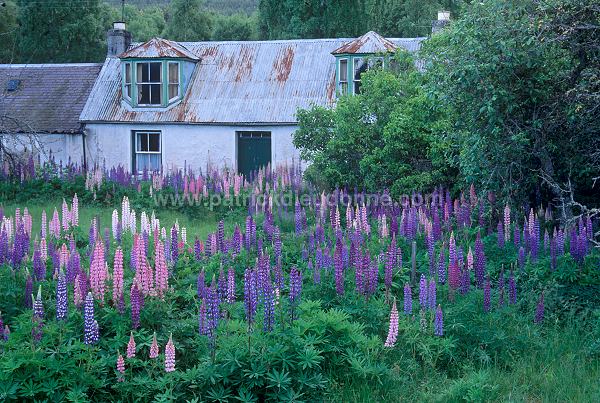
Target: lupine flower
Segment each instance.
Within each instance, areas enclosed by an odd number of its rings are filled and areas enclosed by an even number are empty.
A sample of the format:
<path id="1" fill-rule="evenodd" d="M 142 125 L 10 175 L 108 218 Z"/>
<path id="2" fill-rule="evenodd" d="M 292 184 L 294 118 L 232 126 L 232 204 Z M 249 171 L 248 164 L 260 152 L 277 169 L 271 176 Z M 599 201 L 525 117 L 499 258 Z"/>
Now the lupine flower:
<path id="1" fill-rule="evenodd" d="M 134 281 L 132 285 L 130 290 L 131 310 L 132 328 L 137 329 L 140 325 L 140 314 L 143 301 L 143 296 L 140 291 L 136 281 Z"/>
<path id="2" fill-rule="evenodd" d="M 201 335 L 207 335 L 209 334 L 208 327 L 208 323 L 207 310 L 206 303 L 204 299 L 202 299 L 200 305 L 198 319 L 199 323 L 199 327 L 198 327 L 200 336 Z"/>
<path id="3" fill-rule="evenodd" d="M 424 275 L 422 274 L 421 274 L 419 286 L 419 303 L 421 308 L 426 308 L 428 303 L 428 294 L 427 281 Z"/>
<path id="4" fill-rule="evenodd" d="M 514 278 L 514 277 L 512 270 L 509 276 L 509 285 L 508 283 L 509 291 L 509 304 L 516 304 L 517 300 L 517 293 L 516 282 Z"/>
<path id="5" fill-rule="evenodd" d="M 428 308 L 432 310 L 434 310 L 436 306 L 436 283 L 434 279 L 433 278 L 429 280 L 428 289 Z"/>
<path id="6" fill-rule="evenodd" d="M 498 306 L 501 307 L 505 305 L 505 286 L 504 273 L 503 268 L 499 274 L 498 283 L 499 300 L 498 298 Z"/>
<path id="7" fill-rule="evenodd" d="M 171 372 L 175 371 L 175 348 L 172 339 L 172 334 L 171 334 L 168 341 L 167 345 L 165 347 L 165 372 Z"/>
<path id="8" fill-rule="evenodd" d="M 254 270 L 249 268 L 245 270 L 244 281 L 244 303 L 246 315 L 246 319 L 250 327 L 254 321 L 258 300 L 256 278 L 256 274 Z"/>
<path id="9" fill-rule="evenodd" d="M 522 246 L 519 248 L 518 255 L 518 262 L 520 270 L 523 270 L 525 265 L 526 256 L 525 255 L 525 251 L 523 247 Z"/>
<path id="10" fill-rule="evenodd" d="M 156 333 L 154 331 L 152 343 L 150 347 L 149 358 L 157 358 L 159 354 L 159 347 L 157 342 Z"/>
<path id="11" fill-rule="evenodd" d="M 106 281 L 107 277 L 106 266 L 104 255 L 104 249 L 101 243 L 97 242 L 94 250 L 90 266 L 90 286 L 95 298 L 102 304 L 104 303 L 104 297 L 106 286 Z"/>
<path id="12" fill-rule="evenodd" d="M 130 338 L 127 345 L 127 350 L 126 355 L 127 359 L 135 357 L 136 353 L 136 343 L 134 337 L 133 332 L 130 333 Z"/>
<path id="13" fill-rule="evenodd" d="M 443 330 L 443 313 L 441 307 L 441 305 L 438 305 L 435 315 L 434 324 L 434 335 L 439 337 L 443 336 L 444 331 Z"/>
<path id="14" fill-rule="evenodd" d="M 211 347 L 215 348 L 216 330 L 217 330 L 220 312 L 219 311 L 219 300 L 217 292 L 214 277 L 212 284 L 207 290 L 207 295 L 206 299 L 207 307 L 207 326 L 209 339 Z"/>
<path id="15" fill-rule="evenodd" d="M 486 269 L 486 260 L 483 243 L 482 244 L 480 233 L 478 233 L 475 243 L 475 260 L 474 264 L 475 272 L 475 277 L 479 288 L 483 287 L 484 280 Z"/>
<path id="16" fill-rule="evenodd" d="M 334 263 L 336 291 L 338 295 L 344 295 L 344 271 L 342 251 L 342 244 L 340 239 L 338 238 L 335 249 L 334 256 Z"/>
<path id="17" fill-rule="evenodd" d="M 227 289 L 227 297 L 226 299 L 229 304 L 231 304 L 235 303 L 235 272 L 234 270 L 231 266 L 228 270 Z"/>
<path id="18" fill-rule="evenodd" d="M 178 245 L 178 233 L 177 229 L 174 225 L 171 230 L 171 261 L 173 262 L 173 266 L 176 266 L 178 260 L 179 252 L 177 245 Z"/>
<path id="19" fill-rule="evenodd" d="M 164 252 L 164 247 L 161 241 L 157 240 L 155 243 L 155 273 L 156 291 L 161 299 L 163 298 L 165 294 L 168 289 L 168 270 Z"/>
<path id="20" fill-rule="evenodd" d="M 503 221 L 499 221 L 497 227 L 497 239 L 498 247 L 501 249 L 503 249 L 505 244 L 505 240 L 504 229 L 502 222 Z"/>
<path id="21" fill-rule="evenodd" d="M 94 299 L 91 292 L 88 292 L 85 300 L 84 311 L 84 343 L 88 345 L 96 344 L 99 340 L 99 326 L 97 322 L 94 317 Z"/>
<path id="22" fill-rule="evenodd" d="M 46 274 L 46 265 L 44 261 L 42 260 L 41 253 L 39 249 L 40 248 L 35 248 L 33 256 L 33 264 L 34 274 L 36 278 L 37 281 L 40 281 L 45 280 Z"/>
<path id="23" fill-rule="evenodd" d="M 41 285 L 38 289 L 37 298 L 31 295 L 33 308 L 33 313 L 32 320 L 34 324 L 32 330 L 32 336 L 34 341 L 38 343 L 41 339 L 43 334 L 43 329 L 44 309 L 42 301 L 41 292 Z"/>
<path id="24" fill-rule="evenodd" d="M 491 309 L 491 285 L 489 275 L 488 275 L 485 282 L 484 287 L 484 305 L 483 309 L 486 313 L 490 311 Z"/>
<path id="25" fill-rule="evenodd" d="M 123 255 L 121 247 L 117 247 L 114 258 L 113 277 L 113 292 L 112 297 L 114 305 L 116 306 L 123 294 Z"/>
<path id="26" fill-rule="evenodd" d="M 123 376 L 125 372 L 125 364 L 123 356 L 119 353 L 118 356 L 116 364 L 116 368 L 120 375 L 118 378 L 118 382 L 123 382 L 124 380 Z"/>
<path id="27" fill-rule="evenodd" d="M 393 303 L 390 314 L 390 322 L 389 329 L 386 341 L 384 345 L 386 347 L 394 347 L 397 339 L 398 333 L 398 324 L 399 316 L 397 308 L 396 300 L 394 297 Z"/>
<path id="28" fill-rule="evenodd" d="M 405 315 L 411 315 L 412 313 L 412 291 L 410 286 L 407 282 L 404 287 L 404 311 Z"/>
<path id="29" fill-rule="evenodd" d="M 455 290 L 459 288 L 460 284 L 460 272 L 459 267 L 457 262 L 455 262 L 450 264 L 449 268 L 448 279 L 449 285 L 452 290 Z"/>
<path id="30" fill-rule="evenodd" d="M 265 332 L 271 332 L 274 326 L 275 308 L 275 295 L 270 279 L 264 291 L 265 294 L 264 299 L 264 307 L 263 330 Z"/>
<path id="31" fill-rule="evenodd" d="M 33 301 L 31 297 L 33 293 L 33 280 L 28 271 L 26 271 L 27 276 L 26 278 L 24 303 L 25 307 L 30 308 L 33 306 Z"/>
<path id="32" fill-rule="evenodd" d="M 511 221 L 510 212 L 511 214 L 510 208 L 507 203 L 505 207 L 504 212 L 504 230 L 505 242 L 511 241 L 510 240 L 510 229 Z"/>
<path id="33" fill-rule="evenodd" d="M 446 280 L 446 265 L 445 260 L 444 251 L 443 248 L 440 252 L 439 256 L 438 269 L 438 282 L 441 284 L 445 284 Z"/>
<path id="34" fill-rule="evenodd" d="M 544 304 L 544 293 L 542 292 L 536 307 L 535 315 L 534 319 L 534 323 L 538 324 L 542 322 L 544 318 L 544 313 L 545 309 Z"/>
<path id="35" fill-rule="evenodd" d="M 295 309 L 299 304 L 300 300 L 300 296 L 302 288 L 302 274 L 297 268 L 293 267 L 290 271 L 290 288 L 289 295 L 291 310 L 291 316 L 292 320 L 296 320 L 296 314 Z"/>
<path id="36" fill-rule="evenodd" d="M 56 289 L 56 319 L 61 320 L 66 319 L 68 307 L 66 278 L 65 277 L 64 272 L 60 271 L 57 282 Z"/>

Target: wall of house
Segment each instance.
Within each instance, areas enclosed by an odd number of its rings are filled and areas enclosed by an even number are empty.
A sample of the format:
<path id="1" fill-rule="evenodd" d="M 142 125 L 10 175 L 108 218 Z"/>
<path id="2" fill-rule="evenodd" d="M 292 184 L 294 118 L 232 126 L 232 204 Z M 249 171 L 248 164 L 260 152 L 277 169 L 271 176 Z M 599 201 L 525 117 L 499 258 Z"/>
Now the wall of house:
<path id="1" fill-rule="evenodd" d="M 3 134 L 2 137 L 3 146 L 12 153 L 19 155 L 24 155 L 32 151 L 34 152 L 34 156 L 37 161 L 38 155 L 41 162 L 46 162 L 52 157 L 56 163 L 62 162 L 64 166 L 69 162 L 81 164 L 83 160 L 83 155 L 82 136 L 79 134 L 40 134 Z"/>
<path id="2" fill-rule="evenodd" d="M 132 132 L 138 130 L 161 131 L 162 166 L 166 170 L 190 167 L 195 170 L 206 169 L 207 163 L 213 166 L 237 168 L 237 131 L 270 131 L 272 152 L 271 159 L 274 166 L 290 163 L 299 160 L 299 153 L 292 143 L 292 134 L 298 127 L 294 125 L 278 126 L 232 126 L 210 125 L 180 124 L 136 124 L 114 123 L 91 123 L 86 125 L 86 144 L 89 167 L 93 164 L 104 165 L 108 167 L 122 165 L 128 170 L 132 170 Z"/>

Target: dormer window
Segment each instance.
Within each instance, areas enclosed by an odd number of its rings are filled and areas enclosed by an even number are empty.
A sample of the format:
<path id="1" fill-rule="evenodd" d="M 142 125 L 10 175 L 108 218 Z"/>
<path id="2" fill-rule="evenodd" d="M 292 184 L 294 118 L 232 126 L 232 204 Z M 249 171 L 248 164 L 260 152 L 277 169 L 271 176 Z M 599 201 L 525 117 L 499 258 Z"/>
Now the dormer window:
<path id="1" fill-rule="evenodd" d="M 197 56 L 178 43 L 159 38 L 154 38 L 147 42 L 136 46 L 123 53 L 119 56 L 122 62 L 122 88 L 123 100 L 134 108 L 167 108 L 181 101 L 192 76 L 196 63 L 200 60 Z"/>
<path id="2" fill-rule="evenodd" d="M 336 59 L 337 63 L 336 77 L 337 87 L 337 92 L 339 95 L 352 94 L 360 94 L 362 83 L 361 79 L 363 73 L 372 68 L 383 68 L 389 61 L 390 55 L 398 49 L 397 45 L 372 31 L 360 37 L 343 45 L 332 52 Z"/>

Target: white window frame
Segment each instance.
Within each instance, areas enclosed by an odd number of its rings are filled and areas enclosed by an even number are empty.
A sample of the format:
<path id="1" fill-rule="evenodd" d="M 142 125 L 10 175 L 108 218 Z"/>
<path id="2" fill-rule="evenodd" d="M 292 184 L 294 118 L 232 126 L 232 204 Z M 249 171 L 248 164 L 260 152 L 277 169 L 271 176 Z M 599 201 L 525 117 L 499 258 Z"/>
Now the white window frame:
<path id="1" fill-rule="evenodd" d="M 123 95 L 125 99 L 130 100 L 131 100 L 132 94 L 133 84 L 132 80 L 133 76 L 133 64 L 130 62 L 125 62 L 124 67 L 124 79 L 123 77 L 124 85 L 124 91 Z M 129 68 L 129 80 L 128 82 L 127 72 Z"/>
<path id="2" fill-rule="evenodd" d="M 174 101 L 180 98 L 181 94 L 181 79 L 180 62 L 168 61 L 167 64 L 167 74 L 168 78 L 167 85 L 167 95 L 169 98 L 169 103 Z M 171 75 L 171 71 L 170 66 L 175 64 L 177 73 L 177 81 L 172 80 Z M 174 97 L 170 97 L 170 89 L 172 85 L 177 85 L 177 93 Z"/>
<path id="3" fill-rule="evenodd" d="M 338 65 L 339 77 L 339 89 L 340 93 L 344 95 L 348 93 L 348 85 L 349 87 L 348 78 L 348 58 L 340 58 L 339 61 Z M 346 65 L 345 70 L 346 80 L 342 80 L 342 62 L 344 61 Z M 345 88 L 344 86 L 345 83 Z"/>
<path id="4" fill-rule="evenodd" d="M 138 169 L 138 156 L 143 155 L 159 155 L 159 164 L 158 171 L 162 170 L 162 131 L 146 130 L 138 130 L 133 132 L 133 145 L 134 163 L 133 161 L 134 170 L 138 175 L 143 173 L 143 168 L 142 170 Z M 150 151 L 150 143 L 149 139 L 151 134 L 157 134 L 159 137 L 158 147 L 158 151 Z M 138 147 L 138 143 L 140 139 L 140 135 L 146 135 L 148 144 L 148 151 L 138 151 L 142 146 Z"/>
<path id="5" fill-rule="evenodd" d="M 136 62 L 136 76 L 137 98 L 137 105 L 142 106 L 159 107 L 163 105 L 163 63 L 160 61 L 147 61 L 142 62 Z M 143 65 L 148 65 L 148 77 L 150 77 L 150 64 L 158 64 L 160 68 L 159 71 L 160 72 L 158 81 L 149 81 L 145 82 L 141 81 L 142 79 L 142 74 L 138 74 L 138 66 Z M 142 91 L 143 85 L 149 85 L 149 100 L 152 101 L 152 85 L 159 85 L 159 103 L 152 103 L 144 104 L 140 102 Z"/>

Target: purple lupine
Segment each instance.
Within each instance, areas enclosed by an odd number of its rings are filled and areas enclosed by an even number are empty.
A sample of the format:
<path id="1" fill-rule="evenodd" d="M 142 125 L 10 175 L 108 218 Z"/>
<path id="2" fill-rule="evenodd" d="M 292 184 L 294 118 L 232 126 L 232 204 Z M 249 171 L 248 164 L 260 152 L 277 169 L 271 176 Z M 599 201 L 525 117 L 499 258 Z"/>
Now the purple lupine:
<path id="1" fill-rule="evenodd" d="M 523 270 L 525 266 L 526 257 L 525 250 L 522 245 L 519 249 L 518 254 L 518 263 L 520 270 Z"/>
<path id="2" fill-rule="evenodd" d="M 389 246 L 388 250 L 386 254 L 384 280 L 386 289 L 389 291 L 391 289 L 393 278 L 393 270 L 396 263 L 396 259 L 397 255 L 395 245 L 395 235 L 392 236 L 392 241 Z"/>
<path id="3" fill-rule="evenodd" d="M 334 263 L 335 277 L 336 291 L 338 295 L 344 295 L 344 272 L 342 250 L 342 244 L 340 239 L 338 238 L 335 249 L 334 256 Z"/>
<path id="4" fill-rule="evenodd" d="M 505 286 L 504 273 L 503 269 L 502 269 L 499 274 L 498 281 L 498 292 L 499 296 L 498 301 L 498 306 L 502 308 L 505 304 Z"/>
<path id="5" fill-rule="evenodd" d="M 483 243 L 482 244 L 480 233 L 478 233 L 475 243 L 475 257 L 474 268 L 476 281 L 479 288 L 482 288 L 483 286 L 486 270 L 486 260 Z"/>
<path id="6" fill-rule="evenodd" d="M 268 280 L 264 292 L 264 305 L 263 328 L 263 332 L 270 332 L 274 329 L 275 313 L 275 292 L 272 285 L 272 281 Z"/>
<path id="7" fill-rule="evenodd" d="M 499 221 L 497 227 L 497 238 L 498 248 L 503 249 L 505 245 L 505 240 L 504 229 L 502 221 Z"/>
<path id="8" fill-rule="evenodd" d="M 410 286 L 407 282 L 404 287 L 404 311 L 405 315 L 411 315 L 412 313 L 412 291 Z"/>
<path id="9" fill-rule="evenodd" d="M 206 295 L 206 294 L 205 273 L 203 268 L 198 275 L 197 280 L 197 295 L 199 299 L 204 299 Z"/>
<path id="10" fill-rule="evenodd" d="M 547 252 L 549 248 L 550 244 L 550 237 L 547 229 L 545 229 L 544 234 L 544 243 L 543 241 L 544 248 L 544 252 Z"/>
<path id="11" fill-rule="evenodd" d="M 542 292 L 540 296 L 539 300 L 537 304 L 534 319 L 534 323 L 538 324 L 542 322 L 544 318 L 544 313 L 545 309 L 544 302 L 544 293 Z"/>
<path id="12" fill-rule="evenodd" d="M 292 321 L 297 319 L 296 309 L 300 302 L 301 293 L 302 287 L 302 275 L 301 271 L 294 267 L 290 271 L 290 287 L 289 291 L 290 309 L 291 310 L 290 314 Z"/>
<path id="13" fill-rule="evenodd" d="M 509 291 L 509 304 L 516 304 L 517 300 L 517 291 L 516 282 L 512 271 L 510 272 L 508 285 Z"/>
<path id="14" fill-rule="evenodd" d="M 487 313 L 491 310 L 491 284 L 490 280 L 489 275 L 488 275 L 485 281 L 484 288 L 484 296 L 483 311 Z"/>
<path id="15" fill-rule="evenodd" d="M 88 345 L 96 344 L 99 340 L 99 326 L 97 322 L 94 317 L 94 299 L 92 293 L 88 292 L 85 300 L 84 309 L 84 343 Z"/>
<path id="16" fill-rule="evenodd" d="M 552 270 L 556 270 L 557 266 L 557 239 L 558 238 L 554 237 L 550 240 L 550 252 L 551 262 L 550 269 Z"/>
<path id="17" fill-rule="evenodd" d="M 130 290 L 131 310 L 132 329 L 137 329 L 140 325 L 140 315 L 143 302 L 143 296 L 138 286 L 136 281 L 134 280 Z"/>
<path id="18" fill-rule="evenodd" d="M 67 315 L 68 307 L 68 301 L 66 279 L 64 274 L 61 269 L 59 274 L 56 286 L 56 320 L 62 320 L 66 319 Z"/>
<path id="19" fill-rule="evenodd" d="M 45 280 L 46 276 L 46 267 L 45 262 L 42 261 L 41 253 L 39 249 L 39 248 L 36 247 L 34 251 L 33 258 L 33 263 L 34 275 L 37 281 L 40 281 Z"/>
<path id="20" fill-rule="evenodd" d="M 519 246 L 521 242 L 520 237 L 520 233 L 518 225 L 515 224 L 514 229 L 513 237 L 513 241 L 515 248 L 519 247 Z"/>
<path id="21" fill-rule="evenodd" d="M 202 257 L 202 246 L 200 241 L 198 237 L 195 238 L 194 247 L 194 256 L 196 261 L 200 261 Z"/>
<path id="22" fill-rule="evenodd" d="M 217 283 L 217 293 L 219 301 L 219 302 L 223 302 L 226 300 L 227 294 L 227 279 L 224 271 L 222 266 L 221 266 L 219 271 L 219 275 Z"/>
<path id="23" fill-rule="evenodd" d="M 217 234 L 216 232 L 217 238 L 217 247 L 219 251 L 224 252 L 225 252 L 225 246 L 224 237 L 225 239 L 224 230 L 224 224 L 223 220 L 220 220 L 217 227 Z"/>
<path id="24" fill-rule="evenodd" d="M 207 326 L 209 339 L 211 348 L 216 348 L 216 330 L 217 330 L 220 313 L 219 308 L 219 300 L 214 277 L 212 283 L 207 290 L 207 295 L 206 299 L 207 307 Z"/>
<path id="25" fill-rule="evenodd" d="M 428 301 L 428 292 L 427 281 L 424 275 L 422 274 L 421 274 L 419 286 L 419 304 L 421 309 L 425 309 L 427 307 Z"/>
<path id="26" fill-rule="evenodd" d="M 79 273 L 81 269 L 80 258 L 79 252 L 75 249 L 70 252 L 69 259 L 67 263 L 66 270 L 66 279 L 68 283 L 73 283 L 76 277 Z"/>
<path id="27" fill-rule="evenodd" d="M 247 268 L 244 275 L 244 305 L 245 307 L 246 319 L 250 327 L 251 327 L 254 322 L 254 319 L 258 302 L 257 288 L 256 281 L 256 274 L 254 270 Z"/>
<path id="28" fill-rule="evenodd" d="M 178 259 L 179 255 L 178 240 L 178 233 L 177 229 L 174 225 L 171 229 L 171 243 L 170 241 L 171 249 L 171 261 L 173 262 L 173 266 L 176 266 Z"/>
<path id="29" fill-rule="evenodd" d="M 429 280 L 428 287 L 428 298 L 427 296 L 428 304 L 428 308 L 432 310 L 434 310 L 436 306 L 436 302 L 437 298 L 436 293 L 436 282 L 433 278 Z"/>
<path id="30" fill-rule="evenodd" d="M 199 310 L 199 334 L 202 335 L 207 335 L 209 334 L 208 329 L 208 323 L 206 302 L 202 298 Z"/>
<path id="31" fill-rule="evenodd" d="M 25 307 L 30 308 L 33 306 L 32 293 L 33 295 L 33 280 L 31 276 L 27 270 L 27 275 L 25 285 L 25 290 L 24 303 Z"/>
<path id="32" fill-rule="evenodd" d="M 446 265 L 444 253 L 444 249 L 442 248 L 439 255 L 438 268 L 438 282 L 441 284 L 445 284 L 446 280 Z"/>
<path id="33" fill-rule="evenodd" d="M 434 335 L 439 337 L 443 336 L 444 331 L 443 320 L 443 313 L 441 307 L 441 305 L 438 305 L 435 315 L 434 324 Z"/>

